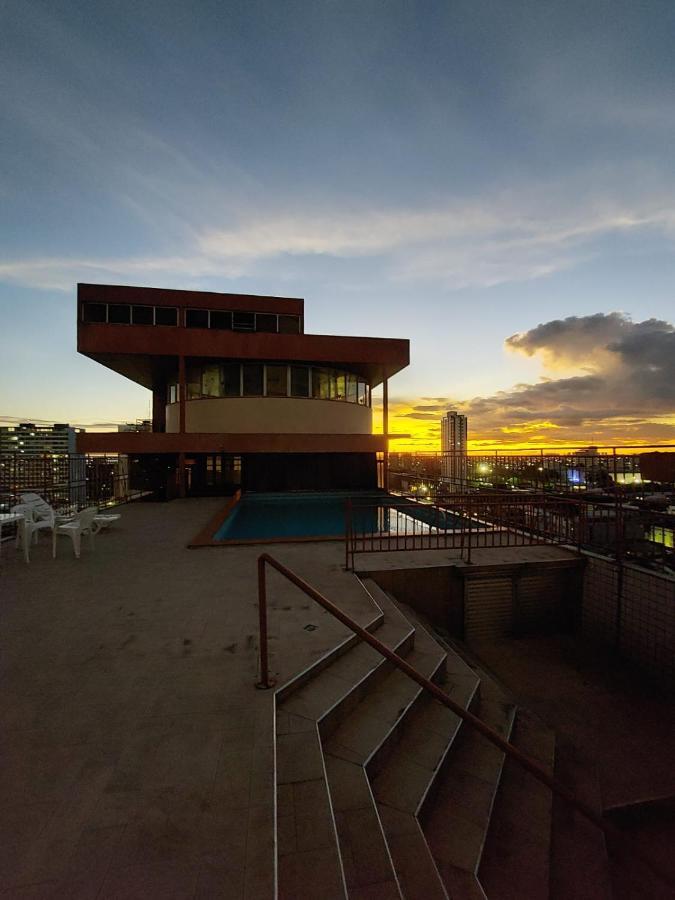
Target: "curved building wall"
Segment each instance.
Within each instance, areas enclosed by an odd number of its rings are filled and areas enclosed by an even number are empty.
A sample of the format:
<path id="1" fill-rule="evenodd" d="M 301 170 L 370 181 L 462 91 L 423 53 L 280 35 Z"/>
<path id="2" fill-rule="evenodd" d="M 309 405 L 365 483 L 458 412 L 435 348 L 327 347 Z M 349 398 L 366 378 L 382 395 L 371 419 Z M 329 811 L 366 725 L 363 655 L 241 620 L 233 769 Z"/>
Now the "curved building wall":
<path id="1" fill-rule="evenodd" d="M 254 398 L 217 398 L 188 400 L 185 405 L 186 433 L 301 433 L 324 434 L 370 434 L 372 430 L 372 412 L 370 408 L 356 404 L 328 400 L 258 397 Z M 166 431 L 176 434 L 179 430 L 179 403 L 173 403 L 166 406 Z"/>

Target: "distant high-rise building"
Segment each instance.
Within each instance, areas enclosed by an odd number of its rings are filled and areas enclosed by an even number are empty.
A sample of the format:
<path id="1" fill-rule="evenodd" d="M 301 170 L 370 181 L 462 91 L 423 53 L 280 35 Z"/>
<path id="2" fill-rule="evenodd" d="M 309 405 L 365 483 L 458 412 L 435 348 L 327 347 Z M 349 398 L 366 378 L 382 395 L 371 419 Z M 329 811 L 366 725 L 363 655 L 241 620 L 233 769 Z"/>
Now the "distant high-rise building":
<path id="1" fill-rule="evenodd" d="M 31 423 L 22 423 L 15 426 L 0 426 L 0 454 L 13 453 L 21 453 L 25 455 L 54 455 L 71 454 L 76 452 L 76 434 L 80 433 L 85 429 L 77 429 L 66 424 L 38 425 Z"/>
<path id="2" fill-rule="evenodd" d="M 451 489 L 464 490 L 466 486 L 467 470 L 467 417 L 455 411 L 448 411 L 441 421 L 442 475 L 449 480 Z"/>
<path id="3" fill-rule="evenodd" d="M 17 502 L 21 492 L 36 492 L 57 506 L 64 504 L 82 506 L 86 504 L 86 482 L 85 457 L 76 452 L 76 436 L 85 430 L 65 424 L 41 425 L 25 422 L 15 426 L 0 426 L 0 509 Z"/>

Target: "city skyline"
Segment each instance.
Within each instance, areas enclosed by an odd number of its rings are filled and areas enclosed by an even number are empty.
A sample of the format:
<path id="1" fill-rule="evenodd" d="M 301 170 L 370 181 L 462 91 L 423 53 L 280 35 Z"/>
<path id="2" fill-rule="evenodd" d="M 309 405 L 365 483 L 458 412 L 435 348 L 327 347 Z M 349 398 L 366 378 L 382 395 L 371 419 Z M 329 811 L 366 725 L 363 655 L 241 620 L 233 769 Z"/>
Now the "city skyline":
<path id="1" fill-rule="evenodd" d="M 245 6 L 205 2 L 195 16 L 178 2 L 98 8 L 85 16 L 77 3 L 9 2 L 3 6 L 3 75 L 12 88 L 0 98 L 5 135 L 0 172 L 3 250 L 0 254 L 0 346 L 1 420 L 66 421 L 87 427 L 148 417 L 148 395 L 75 354 L 75 289 L 79 281 L 305 297 L 309 305 L 307 332 L 410 338 L 411 366 L 390 385 L 390 431 L 412 434 L 391 449 L 439 449 L 441 414 L 452 408 L 471 417 L 471 446 L 646 443 L 675 441 L 675 330 L 673 322 L 675 183 L 669 149 L 675 134 L 675 62 L 670 47 L 675 11 L 668 3 L 554 4 L 523 3 L 336 5 L 250 3 Z"/>

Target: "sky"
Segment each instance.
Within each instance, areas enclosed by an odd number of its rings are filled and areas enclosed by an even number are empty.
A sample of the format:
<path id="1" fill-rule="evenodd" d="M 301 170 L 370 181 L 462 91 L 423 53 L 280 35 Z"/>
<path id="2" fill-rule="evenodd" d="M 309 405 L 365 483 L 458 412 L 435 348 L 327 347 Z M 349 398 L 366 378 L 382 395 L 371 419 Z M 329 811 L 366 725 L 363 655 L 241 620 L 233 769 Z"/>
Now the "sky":
<path id="1" fill-rule="evenodd" d="M 390 381 L 390 431 L 410 434 L 397 448 L 439 449 L 439 416 L 450 407 L 467 413 L 473 446 L 675 442 L 675 53 L 675 6 L 671 0 L 567 2 L 324 0 L 82 3 L 0 0 L 0 420 L 67 420 L 90 427 L 148 416 L 149 393 L 76 352 L 75 290 L 78 281 L 305 297 L 307 332 L 410 338 L 411 366 Z"/>

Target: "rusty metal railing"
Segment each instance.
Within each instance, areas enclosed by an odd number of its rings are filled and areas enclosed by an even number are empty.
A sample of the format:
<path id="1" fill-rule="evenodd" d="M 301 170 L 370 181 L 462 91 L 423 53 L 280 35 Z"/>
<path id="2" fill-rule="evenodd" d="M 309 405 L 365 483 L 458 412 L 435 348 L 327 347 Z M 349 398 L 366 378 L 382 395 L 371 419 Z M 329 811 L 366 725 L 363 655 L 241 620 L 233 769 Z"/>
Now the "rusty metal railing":
<path id="1" fill-rule="evenodd" d="M 586 534 L 586 504 L 581 501 L 541 494 L 507 493 L 469 494 L 463 493 L 426 503 L 414 499 L 384 495 L 376 500 L 348 500 L 345 509 L 345 568 L 353 570 L 355 553 L 457 549 L 471 563 L 472 548 L 519 547 L 540 544 L 562 544 L 580 547 Z"/>
<path id="2" fill-rule="evenodd" d="M 352 619 L 314 587 L 290 569 L 268 554 L 263 552 L 257 559 L 258 572 L 260 680 L 255 684 L 258 689 L 270 689 L 277 683 L 269 675 L 266 566 L 270 566 L 395 666 L 435 699 L 454 713 L 465 723 L 478 732 L 512 760 L 526 770 L 537 780 L 603 832 L 608 837 L 625 845 L 625 836 L 616 826 L 607 821 L 590 806 L 577 798 L 572 791 L 554 777 L 536 760 L 521 751 L 468 710 L 455 701 L 439 687 L 420 673 L 404 659 Z M 667 885 L 675 887 L 669 875 L 661 871 L 653 861 L 631 847 L 631 855 Z"/>

